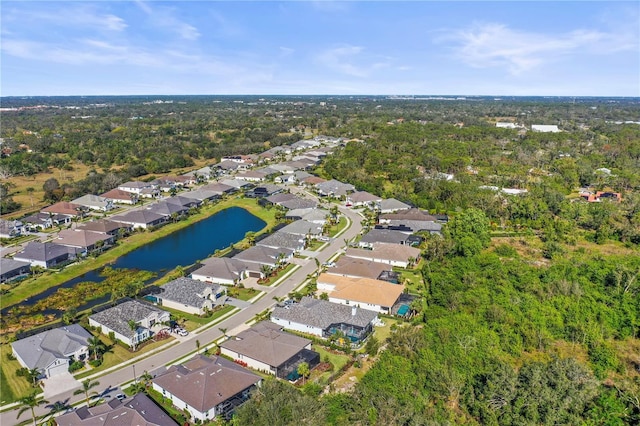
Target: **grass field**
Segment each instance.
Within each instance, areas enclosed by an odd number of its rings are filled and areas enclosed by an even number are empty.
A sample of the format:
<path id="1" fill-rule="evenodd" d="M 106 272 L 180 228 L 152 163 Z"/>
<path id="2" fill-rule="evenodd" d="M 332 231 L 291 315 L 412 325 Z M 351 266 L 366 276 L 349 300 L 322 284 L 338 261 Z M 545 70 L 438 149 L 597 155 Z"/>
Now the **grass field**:
<path id="1" fill-rule="evenodd" d="M 22 367 L 17 360 L 10 360 L 8 356 L 12 351 L 11 345 L 3 344 L 0 347 L 0 374 L 0 406 L 17 400 L 22 397 L 26 396 L 34 389 L 27 381 L 24 377 L 17 376 L 16 371 Z"/>

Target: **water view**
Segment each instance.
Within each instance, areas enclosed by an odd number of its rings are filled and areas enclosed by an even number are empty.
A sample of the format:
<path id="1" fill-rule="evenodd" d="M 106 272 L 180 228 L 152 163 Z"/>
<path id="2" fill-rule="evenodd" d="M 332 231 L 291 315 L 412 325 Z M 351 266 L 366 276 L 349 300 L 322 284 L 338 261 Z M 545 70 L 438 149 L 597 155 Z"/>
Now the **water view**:
<path id="1" fill-rule="evenodd" d="M 186 266 L 211 256 L 216 250 L 225 248 L 234 243 L 242 240 L 248 231 L 260 231 L 266 223 L 246 210 L 238 207 L 232 207 L 221 211 L 212 216 L 141 247 L 119 258 L 109 266 L 116 268 L 141 269 L 151 271 L 160 275 L 180 265 Z M 105 278 L 99 275 L 100 269 L 96 269 L 45 291 L 26 300 L 21 304 L 32 305 L 56 292 L 60 288 L 69 288 L 80 282 L 87 281 L 100 282 Z M 108 300 L 108 296 L 104 298 L 94 299 L 78 309 L 86 309 Z"/>

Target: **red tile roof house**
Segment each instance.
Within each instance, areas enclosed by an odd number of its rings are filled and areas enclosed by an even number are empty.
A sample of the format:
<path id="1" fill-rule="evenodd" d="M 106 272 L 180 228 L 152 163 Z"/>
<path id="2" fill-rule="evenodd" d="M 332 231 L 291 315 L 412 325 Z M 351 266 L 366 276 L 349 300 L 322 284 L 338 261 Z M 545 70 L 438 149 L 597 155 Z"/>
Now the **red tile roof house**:
<path id="1" fill-rule="evenodd" d="M 68 202 L 59 202 L 42 209 L 41 212 L 49 214 L 58 214 L 65 215 L 71 217 L 83 217 L 85 212 L 87 209 L 81 205 Z"/>
<path id="2" fill-rule="evenodd" d="M 154 390 L 158 392 L 171 401 L 176 409 L 188 411 L 195 420 L 205 422 L 218 418 L 229 419 L 235 409 L 249 399 L 252 390 L 262 382 L 261 377 L 237 364 L 222 357 L 215 356 L 211 358 L 196 354 L 194 358 L 181 365 L 173 365 L 165 371 L 158 374 L 152 381 Z"/>
<path id="3" fill-rule="evenodd" d="M 132 205 L 137 203 L 139 196 L 133 192 L 129 192 L 116 188 L 101 194 L 101 197 L 110 200 L 114 203 L 123 204 L 128 204 Z"/>
<path id="4" fill-rule="evenodd" d="M 297 366 L 303 362 L 307 362 L 311 370 L 320 363 L 320 355 L 316 352 L 311 350 L 311 340 L 300 337 L 283 331 L 281 326 L 269 321 L 264 321 L 257 324 L 220 344 L 221 353 L 256 370 L 271 374 L 282 379 L 294 380 L 298 379 Z"/>

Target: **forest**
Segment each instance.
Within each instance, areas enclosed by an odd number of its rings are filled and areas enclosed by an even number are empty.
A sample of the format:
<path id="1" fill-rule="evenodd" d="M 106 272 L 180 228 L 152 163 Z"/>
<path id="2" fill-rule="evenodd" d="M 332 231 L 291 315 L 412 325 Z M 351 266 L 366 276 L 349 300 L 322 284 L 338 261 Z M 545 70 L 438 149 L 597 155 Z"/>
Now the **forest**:
<path id="1" fill-rule="evenodd" d="M 301 390 L 269 379 L 231 422 L 238 425 L 271 425 L 275 424 L 392 425 L 615 425 L 640 424 L 640 126 L 637 122 L 640 110 L 639 99 L 563 98 L 399 99 L 379 97 L 159 97 L 3 99 L 3 107 L 13 109 L 2 114 L 2 213 L 16 218 L 29 209 L 26 190 L 16 179 L 45 176 L 45 184 L 35 189 L 39 204 L 109 189 L 126 180 L 193 169 L 195 165 L 216 163 L 223 155 L 252 153 L 320 134 L 343 137 L 346 142 L 313 171 L 321 177 L 338 179 L 382 197 L 393 197 L 434 213 L 447 213 L 451 218 L 441 237 L 425 235 L 419 272 L 423 284 L 414 289 L 416 315 L 402 324 L 366 356 L 376 361 L 347 393 L 310 381 Z M 621 199 L 590 203 L 580 195 L 585 191 L 619 193 Z M 557 124 L 561 133 L 539 133 L 526 130 L 533 124 Z M 63 171 L 88 171 L 77 179 L 55 178 Z M 498 128 L 495 122 L 510 122 L 524 127 Z"/>

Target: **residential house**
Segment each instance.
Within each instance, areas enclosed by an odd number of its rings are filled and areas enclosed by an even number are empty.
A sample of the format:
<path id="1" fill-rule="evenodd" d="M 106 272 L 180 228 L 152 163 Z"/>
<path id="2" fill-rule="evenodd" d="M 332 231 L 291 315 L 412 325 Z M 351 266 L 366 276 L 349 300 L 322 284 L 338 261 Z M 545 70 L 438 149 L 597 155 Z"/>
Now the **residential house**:
<path id="1" fill-rule="evenodd" d="M 83 217 L 86 210 L 86 208 L 77 204 L 62 201 L 42 209 L 41 212 L 46 214 L 61 215 L 67 216 L 71 218 L 78 218 Z"/>
<path id="2" fill-rule="evenodd" d="M 231 172 L 236 171 L 240 169 L 246 169 L 247 167 L 237 162 L 232 161 L 228 160 L 224 160 L 219 163 L 215 164 L 213 167 L 217 170 L 217 174 L 227 174 Z"/>
<path id="3" fill-rule="evenodd" d="M 240 180 L 244 180 L 250 182 L 261 182 L 266 181 L 268 174 L 257 170 L 252 170 L 254 171 L 249 171 L 238 173 L 235 177 Z"/>
<path id="4" fill-rule="evenodd" d="M 309 208 L 313 209 L 317 207 L 318 203 L 313 200 L 305 198 L 296 197 L 296 198 L 285 201 L 280 202 L 279 205 L 284 208 L 289 210 L 294 209 L 305 209 Z"/>
<path id="5" fill-rule="evenodd" d="M 12 238 L 20 236 L 24 231 L 24 226 L 23 222 L 16 220 L 8 220 L 0 219 L 0 238 Z"/>
<path id="6" fill-rule="evenodd" d="M 292 174 L 283 174 L 275 177 L 274 180 L 275 183 L 280 184 L 292 185 L 296 183 L 297 181 L 296 177 Z"/>
<path id="7" fill-rule="evenodd" d="M 294 194 L 288 193 L 279 193 L 271 195 L 263 199 L 267 202 L 274 205 L 280 205 L 280 203 L 294 199 L 295 199 L 299 198 Z"/>
<path id="8" fill-rule="evenodd" d="M 292 234 L 287 232 L 277 231 L 255 243 L 256 245 L 269 247 L 277 249 L 284 248 L 297 252 L 304 250 L 305 246 L 305 237 L 298 234 Z"/>
<path id="9" fill-rule="evenodd" d="M 110 425 L 125 426 L 179 426 L 176 422 L 160 407 L 148 396 L 144 393 L 138 393 L 133 396 L 125 399 L 121 401 L 115 398 L 105 403 L 93 406 L 84 405 L 59 416 L 55 417 L 55 423 L 59 426 L 106 426 Z"/>
<path id="10" fill-rule="evenodd" d="M 188 194 L 190 191 L 177 195 L 164 198 L 162 201 L 171 204 L 173 204 L 184 207 L 188 209 L 199 206 L 202 202 L 191 197 L 185 197 L 184 194 Z"/>
<path id="11" fill-rule="evenodd" d="M 360 277 L 374 279 L 380 279 L 380 276 L 386 271 L 391 271 L 392 267 L 384 264 L 362 259 L 353 258 L 346 256 L 342 256 L 335 264 L 335 266 L 326 269 L 326 273 L 331 274 L 355 278 Z"/>
<path id="12" fill-rule="evenodd" d="M 72 201 L 72 203 L 85 207 L 92 210 L 103 211 L 108 211 L 113 209 L 113 200 L 103 197 L 91 194 L 87 194 Z"/>
<path id="13" fill-rule="evenodd" d="M 317 238 L 322 235 L 323 231 L 323 226 L 317 223 L 309 222 L 302 220 L 297 220 L 287 225 L 279 230 L 278 232 L 283 232 L 302 236 L 305 238 L 309 238 L 313 239 Z"/>
<path id="14" fill-rule="evenodd" d="M 394 213 L 400 211 L 408 210 L 412 207 L 407 204 L 393 198 L 388 199 L 382 199 L 378 205 L 379 210 L 381 214 Z"/>
<path id="15" fill-rule="evenodd" d="M 402 244 L 401 245 L 409 244 L 408 240 L 409 236 L 404 232 L 388 229 L 375 229 L 372 229 L 362 236 L 361 240 L 358 242 L 358 246 L 364 248 L 372 248 L 375 242 L 376 243 Z"/>
<path id="16" fill-rule="evenodd" d="M 129 181 L 118 186 L 117 189 L 130 193 L 141 195 L 144 189 L 152 189 L 153 187 L 151 183 L 139 181 Z"/>
<path id="17" fill-rule="evenodd" d="M 364 309 L 386 314 L 390 314 L 394 306 L 400 297 L 404 290 L 404 285 L 394 284 L 384 281 L 367 278 L 354 278 L 322 273 L 317 280 L 317 290 L 318 294 L 327 293 L 329 302 L 345 305 L 356 306 Z"/>
<path id="18" fill-rule="evenodd" d="M 110 220 L 131 225 L 133 229 L 138 228 L 146 229 L 155 226 L 159 226 L 167 221 L 167 216 L 163 215 L 145 209 L 143 210 L 135 210 L 119 215 L 112 216 Z"/>
<path id="19" fill-rule="evenodd" d="M 207 201 L 211 201 L 220 198 L 221 196 L 219 192 L 202 188 L 200 188 L 195 190 L 182 193 L 181 197 L 194 200 L 200 203 Z"/>
<path id="20" fill-rule="evenodd" d="M 323 225 L 327 222 L 327 218 L 330 214 L 328 210 L 313 208 L 295 208 L 297 209 L 292 209 L 286 212 L 285 216 L 287 219 L 302 220 L 318 224 Z"/>
<path id="21" fill-rule="evenodd" d="M 355 191 L 355 187 L 353 185 L 335 180 L 329 180 L 315 185 L 316 190 L 320 196 L 326 196 L 338 198 L 346 197 L 350 193 Z"/>
<path id="22" fill-rule="evenodd" d="M 201 190 L 207 190 L 215 192 L 219 197 L 221 197 L 226 194 L 230 194 L 237 191 L 241 186 L 234 186 L 232 185 L 219 182 L 213 182 L 208 184 L 201 187 Z M 246 182 L 239 181 L 235 180 L 228 180 L 229 183 L 233 182 L 237 182 L 237 185 L 241 183 L 246 185 Z"/>
<path id="23" fill-rule="evenodd" d="M 26 217 L 21 220 L 24 223 L 25 227 L 28 231 L 34 231 L 47 229 L 53 227 L 54 225 L 58 226 L 62 226 L 67 225 L 71 223 L 71 217 L 64 215 L 57 215 L 38 212 Z"/>
<path id="24" fill-rule="evenodd" d="M 100 328 L 101 332 L 107 335 L 113 331 L 115 338 L 130 346 L 135 348 L 138 344 L 150 338 L 153 334 L 152 328 L 158 328 L 170 321 L 170 313 L 154 307 L 148 304 L 133 300 L 129 300 L 110 308 L 101 311 L 89 316 L 89 325 Z"/>
<path id="25" fill-rule="evenodd" d="M 293 250 L 285 248 L 274 248 L 257 245 L 242 251 L 234 256 L 233 259 L 241 260 L 246 263 L 255 263 L 261 265 L 266 265 L 272 268 L 276 268 L 288 262 L 293 256 Z"/>
<path id="26" fill-rule="evenodd" d="M 584 199 L 589 202 L 601 202 L 604 200 L 610 201 L 621 202 L 622 198 L 620 193 L 613 192 L 597 191 L 596 193 L 590 192 L 584 192 L 580 193 L 580 197 Z"/>
<path id="27" fill-rule="evenodd" d="M 117 188 L 115 188 L 102 194 L 101 193 L 101 197 L 111 201 L 116 204 L 126 204 L 133 205 L 137 203 L 139 199 L 138 193 L 125 191 Z"/>
<path id="28" fill-rule="evenodd" d="M 299 185 L 309 187 L 316 187 L 316 185 L 321 184 L 325 182 L 328 182 L 324 179 L 316 176 L 310 176 L 299 180 Z"/>
<path id="29" fill-rule="evenodd" d="M 252 390 L 261 383 L 261 377 L 237 364 L 220 356 L 208 357 L 201 355 L 198 355 L 181 365 L 172 365 L 164 371 L 156 374 L 152 381 L 153 389 L 172 402 L 173 406 L 180 410 L 187 411 L 197 421 L 207 422 L 218 418 L 229 419 L 236 408 L 249 399 Z"/>
<path id="30" fill-rule="evenodd" d="M 114 236 L 107 234 L 89 231 L 81 229 L 67 229 L 59 232 L 56 241 L 56 243 L 64 246 L 76 248 L 85 254 L 100 248 L 111 246 L 115 240 Z"/>
<path id="31" fill-rule="evenodd" d="M 358 191 L 350 194 L 346 196 L 346 202 L 347 206 L 360 207 L 374 207 L 378 203 L 382 201 L 382 197 L 377 196 L 365 191 Z"/>
<path id="32" fill-rule="evenodd" d="M 236 259 L 220 257 L 212 257 L 202 261 L 203 266 L 192 272 L 191 277 L 192 279 L 210 283 L 229 285 L 234 285 L 249 275 L 248 269 L 251 269 L 255 274 L 256 268 L 259 274 L 259 268 L 254 265 L 249 265 L 242 261 Z"/>
<path id="33" fill-rule="evenodd" d="M 411 209 L 403 212 L 384 214 L 379 217 L 379 224 L 386 225 L 390 229 L 399 230 L 408 234 L 424 231 L 431 233 L 440 234 L 442 227 L 441 223 L 438 222 L 438 218 L 426 212 L 416 208 Z"/>
<path id="34" fill-rule="evenodd" d="M 84 223 L 77 226 L 76 230 L 84 230 L 113 236 L 117 236 L 121 233 L 128 233 L 133 229 L 130 225 L 106 219 L 99 219 Z"/>
<path id="35" fill-rule="evenodd" d="M 186 173 L 185 172 L 185 176 L 190 176 L 198 180 L 202 179 L 206 180 L 210 180 L 216 177 L 216 172 L 213 168 L 209 166 L 205 166 L 197 170 Z"/>
<path id="36" fill-rule="evenodd" d="M 13 355 L 24 368 L 30 369 L 36 369 L 41 373 L 41 377 L 49 378 L 63 374 L 68 374 L 68 370 L 71 360 L 84 360 L 88 355 L 88 339 L 93 336 L 78 324 L 73 324 L 67 326 L 51 329 L 16 341 L 11 343 Z"/>
<path id="37" fill-rule="evenodd" d="M 0 258 L 0 282 L 3 283 L 11 281 L 18 278 L 27 276 L 30 272 L 31 266 L 29 262 L 21 261 L 9 258 Z"/>
<path id="38" fill-rule="evenodd" d="M 383 243 L 374 243 L 371 250 L 364 249 L 348 248 L 345 253 L 347 257 L 357 258 L 399 267 L 406 268 L 420 259 L 420 249 L 406 245 Z"/>
<path id="39" fill-rule="evenodd" d="M 282 191 L 282 188 L 274 184 L 262 184 L 252 189 L 245 192 L 245 196 L 252 198 L 260 198 L 267 197 Z"/>
<path id="40" fill-rule="evenodd" d="M 26 244 L 25 248 L 14 255 L 14 260 L 30 263 L 32 267 L 37 266 L 47 269 L 66 262 L 73 260 L 77 257 L 77 250 L 73 248 L 49 242 L 44 243 L 33 241 Z"/>
<path id="41" fill-rule="evenodd" d="M 161 201 L 148 206 L 147 209 L 149 211 L 165 217 L 168 220 L 173 217 L 179 217 L 183 216 L 187 214 L 190 209 L 178 203 L 173 203 L 166 201 Z"/>
<path id="42" fill-rule="evenodd" d="M 202 315 L 211 310 L 220 302 L 226 293 L 226 289 L 221 286 L 208 284 L 202 281 L 184 277 L 180 277 L 165 284 L 159 287 L 156 291 L 152 291 L 151 295 L 156 301 L 161 306 L 177 310 L 196 315 Z"/>
<path id="43" fill-rule="evenodd" d="M 237 362 L 241 362 L 249 367 L 275 376 L 282 379 L 295 380 L 299 377 L 297 370 L 298 365 L 303 362 L 307 362 L 311 370 L 320 363 L 320 357 L 318 353 L 311 350 L 311 340 L 307 339 L 282 331 L 282 326 L 266 321 L 257 324 L 220 344 L 221 354 L 230 357 Z"/>
<path id="44" fill-rule="evenodd" d="M 229 186 L 233 188 L 237 191 L 251 187 L 251 183 L 246 181 L 247 180 L 233 179 L 224 179 L 220 181 L 221 184 Z"/>
<path id="45" fill-rule="evenodd" d="M 277 306 L 271 314 L 271 321 L 286 329 L 318 336 L 322 338 L 328 338 L 340 332 L 353 343 L 357 343 L 365 339 L 371 332 L 378 319 L 377 312 L 370 310 L 360 309 L 355 306 L 348 306 L 303 296 L 299 303 L 294 303 L 283 307 Z"/>

